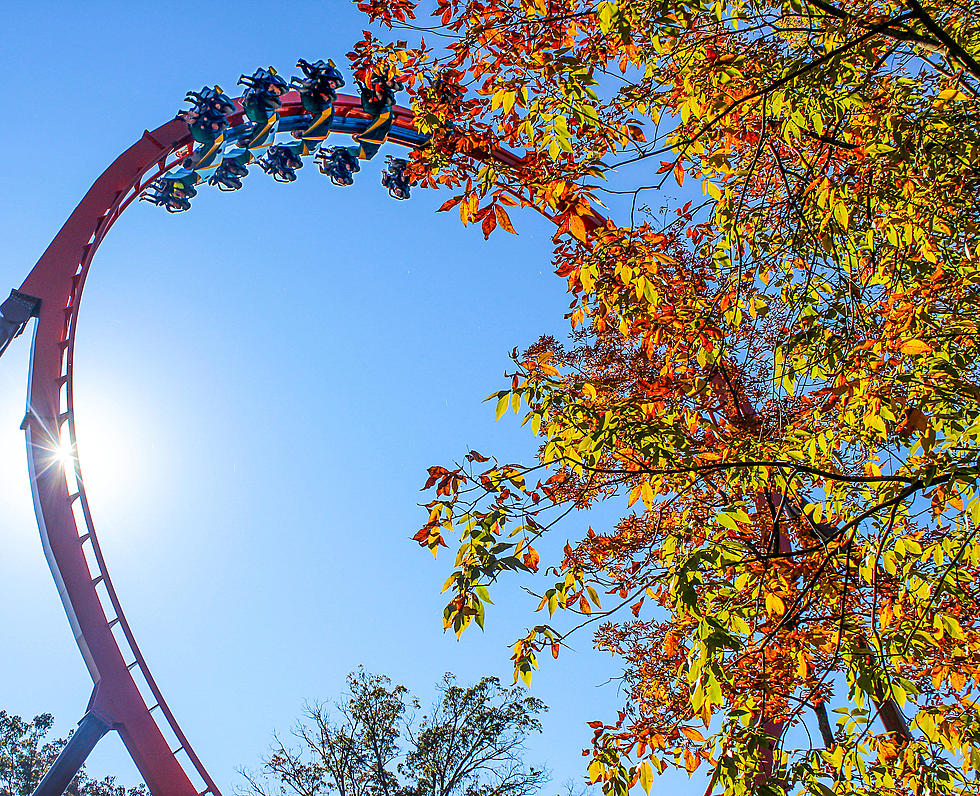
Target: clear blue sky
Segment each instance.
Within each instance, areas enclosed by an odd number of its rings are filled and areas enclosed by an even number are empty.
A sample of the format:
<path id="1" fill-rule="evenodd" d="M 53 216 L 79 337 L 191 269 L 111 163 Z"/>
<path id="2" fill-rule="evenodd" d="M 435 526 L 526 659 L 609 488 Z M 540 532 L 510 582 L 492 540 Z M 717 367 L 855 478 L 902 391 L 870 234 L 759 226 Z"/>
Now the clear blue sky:
<path id="1" fill-rule="evenodd" d="M 294 185 L 279 185 L 255 168 L 237 195 L 203 189 L 190 212 L 174 217 L 143 202 L 129 209 L 98 252 L 82 303 L 76 359 L 76 410 L 80 457 L 108 567 L 149 664 L 188 736 L 225 792 L 242 783 L 235 769 L 256 764 L 275 729 L 286 730 L 306 699 L 329 699 L 341 690 L 345 673 L 360 664 L 406 684 L 425 699 L 447 669 L 469 681 L 487 673 L 510 680 L 509 643 L 532 619 L 533 599 L 512 589 L 489 614 L 486 634 L 473 630 L 459 643 L 441 631 L 441 587 L 450 561 L 434 562 L 409 539 L 425 518 L 416 505 L 425 469 L 474 448 L 528 461 L 535 449 L 512 416 L 497 424 L 484 397 L 501 386 L 508 352 L 546 332 L 565 333 L 563 281 L 550 272 L 550 229 L 534 216 L 513 214 L 520 237 L 461 228 L 457 215 L 433 213 L 450 194 L 421 191 L 407 204 L 390 200 L 377 181 L 383 152 L 350 189 L 335 188 L 308 162 Z M 300 3 L 6 2 L 0 40 L 8 110 L 0 136 L 3 256 L 0 289 L 17 286 L 98 174 L 141 134 L 175 115 L 185 91 L 218 82 L 231 94 L 240 73 L 271 64 L 288 75 L 297 59 L 333 58 L 348 75 L 345 56 L 365 22 L 347 2 Z M 20 423 L 23 415 L 29 341 L 25 335 L 0 359 L 0 534 L 0 707 L 28 716 L 50 710 L 64 734 L 83 711 L 91 687 L 44 561 L 33 516 Z M 611 715 L 618 702 L 617 667 L 584 637 L 536 678 L 533 691 L 552 707 L 530 756 L 551 766 L 554 787 L 584 771 L 589 719 Z M 111 735 L 96 749 L 89 770 L 134 782 L 138 777 L 118 739 Z M 563 532 L 574 538 L 589 524 L 585 516 L 570 519 Z"/>

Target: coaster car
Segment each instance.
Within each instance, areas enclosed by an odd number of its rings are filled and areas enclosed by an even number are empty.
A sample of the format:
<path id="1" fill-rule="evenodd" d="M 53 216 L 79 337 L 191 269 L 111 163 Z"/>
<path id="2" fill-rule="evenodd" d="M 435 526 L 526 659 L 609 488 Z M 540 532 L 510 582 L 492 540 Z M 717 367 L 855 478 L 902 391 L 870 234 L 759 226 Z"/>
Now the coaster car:
<path id="1" fill-rule="evenodd" d="M 241 75 L 238 83 L 246 87 L 246 91 L 243 97 L 243 107 L 249 119 L 254 122 L 260 122 L 265 120 L 270 112 L 277 110 L 282 104 L 281 96 L 288 91 L 288 85 L 284 79 L 278 75 L 273 67 L 267 69 L 259 68 L 251 76 Z"/>
<path id="2" fill-rule="evenodd" d="M 405 176 L 405 170 L 408 165 L 408 161 L 388 155 L 386 167 L 381 174 L 381 184 L 386 188 L 391 197 L 400 200 L 406 200 L 410 198 L 411 181 Z"/>
<path id="3" fill-rule="evenodd" d="M 268 174 L 272 175 L 276 181 L 286 183 L 295 181 L 297 177 L 296 171 L 304 165 L 298 152 L 288 145 L 275 145 L 270 147 L 263 158 L 257 161 L 259 166 Z"/>
<path id="4" fill-rule="evenodd" d="M 303 71 L 304 77 L 293 77 L 290 82 L 299 91 L 305 108 L 312 113 L 318 112 L 321 108 L 314 103 L 321 102 L 333 103 L 336 99 L 338 89 L 345 85 L 345 80 L 331 59 L 326 62 L 321 60 L 311 63 L 301 58 L 297 63 L 297 67 Z"/>
<path id="5" fill-rule="evenodd" d="M 238 82 L 247 88 L 242 100 L 245 115 L 253 123 L 240 144 L 246 148 L 257 148 L 271 141 L 279 120 L 278 111 L 282 103 L 281 97 L 289 89 L 286 81 L 271 67 L 267 69 L 259 68 L 250 76 L 242 75 Z"/>
<path id="6" fill-rule="evenodd" d="M 343 77 L 332 61 L 325 62 L 321 60 L 311 63 L 301 59 L 296 64 L 304 72 L 304 78 L 292 77 L 291 84 L 298 90 L 304 109 L 313 117 L 310 125 L 304 130 L 293 132 L 293 136 L 298 139 L 322 141 L 328 136 L 333 122 L 334 106 L 337 96 L 337 89 L 345 84 Z"/>
<path id="7" fill-rule="evenodd" d="M 161 177 L 154 181 L 144 193 L 140 196 L 140 200 L 149 202 L 155 205 L 164 207 L 171 213 L 182 212 L 190 209 L 190 199 L 198 194 L 191 177 L 174 178 L 170 177 Z"/>
<path id="8" fill-rule="evenodd" d="M 393 110 L 395 103 L 395 93 L 403 88 L 400 83 L 389 76 L 371 75 L 367 82 L 357 81 L 359 89 L 362 109 L 373 118 L 363 132 L 352 137 L 359 145 L 358 157 L 363 160 L 368 160 L 374 157 L 387 138 L 394 120 Z"/>
<path id="9" fill-rule="evenodd" d="M 321 173 L 329 177 L 334 185 L 341 186 L 351 186 L 354 181 L 353 175 L 360 170 L 358 159 L 355 153 L 351 148 L 338 146 L 326 149 L 320 149 L 315 156 Z"/>
<path id="10" fill-rule="evenodd" d="M 242 179 L 249 173 L 246 165 L 251 159 L 251 154 L 244 150 L 237 150 L 224 157 L 221 163 L 208 180 L 209 185 L 217 186 L 222 191 L 233 191 L 242 188 Z"/>
<path id="11" fill-rule="evenodd" d="M 180 111 L 177 116 L 187 122 L 195 141 L 202 143 L 212 143 L 228 125 L 228 117 L 235 109 L 233 101 L 222 92 L 221 87 L 216 85 L 212 88 L 204 87 L 198 92 L 188 92 L 184 100 L 192 105 L 191 109 Z"/>
<path id="12" fill-rule="evenodd" d="M 395 94 L 402 89 L 402 84 L 388 75 L 369 75 L 367 82 L 357 81 L 362 109 L 373 116 L 377 116 L 386 110 L 390 110 L 395 106 Z"/>

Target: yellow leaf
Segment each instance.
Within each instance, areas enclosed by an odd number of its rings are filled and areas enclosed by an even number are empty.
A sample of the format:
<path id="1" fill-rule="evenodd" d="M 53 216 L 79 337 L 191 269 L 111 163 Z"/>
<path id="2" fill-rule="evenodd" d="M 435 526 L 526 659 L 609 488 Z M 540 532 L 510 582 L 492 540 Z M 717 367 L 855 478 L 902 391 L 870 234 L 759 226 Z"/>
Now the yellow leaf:
<path id="1" fill-rule="evenodd" d="M 963 100 L 968 98 L 956 88 L 951 88 L 943 91 L 938 95 L 937 99 L 941 101 L 958 100 Z"/>
<path id="2" fill-rule="evenodd" d="M 765 599 L 765 603 L 767 612 L 775 616 L 782 616 L 785 612 L 785 605 L 782 599 L 777 594 L 767 593 Z"/>
<path id="3" fill-rule="evenodd" d="M 641 495 L 644 503 L 648 510 L 652 508 L 654 496 L 652 488 L 648 481 L 644 481 L 641 485 Z"/>
<path id="4" fill-rule="evenodd" d="M 647 761 L 643 761 L 640 765 L 639 770 L 639 782 L 644 791 L 648 794 L 650 793 L 653 782 L 653 773 L 650 765 Z"/>
<path id="5" fill-rule="evenodd" d="M 496 409 L 496 419 L 499 420 L 507 410 L 511 396 L 505 393 L 498 398 Z"/>

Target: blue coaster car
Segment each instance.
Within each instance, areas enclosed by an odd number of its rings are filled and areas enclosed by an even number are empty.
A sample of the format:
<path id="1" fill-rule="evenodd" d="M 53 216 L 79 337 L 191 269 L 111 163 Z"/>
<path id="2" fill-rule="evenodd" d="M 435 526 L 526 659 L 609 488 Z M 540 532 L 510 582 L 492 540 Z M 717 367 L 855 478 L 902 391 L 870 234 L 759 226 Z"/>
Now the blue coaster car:
<path id="1" fill-rule="evenodd" d="M 405 175 L 405 170 L 408 165 L 408 161 L 399 158 L 395 158 L 389 155 L 387 159 L 386 167 L 381 174 L 381 184 L 387 189 L 390 197 L 400 200 L 406 200 L 410 198 L 410 189 L 412 184 Z"/>
<path id="2" fill-rule="evenodd" d="M 321 173 L 329 177 L 334 185 L 341 186 L 351 186 L 354 181 L 354 174 L 360 170 L 356 149 L 340 146 L 326 149 L 320 149 L 315 156 Z"/>
<path id="3" fill-rule="evenodd" d="M 268 174 L 272 175 L 276 181 L 287 183 L 297 180 L 296 170 L 304 166 L 298 148 L 302 145 L 275 145 L 270 147 L 263 158 L 257 161 L 259 166 Z"/>
<path id="4" fill-rule="evenodd" d="M 171 213 L 181 212 L 190 209 L 190 199 L 197 195 L 197 191 L 191 178 L 161 177 L 154 181 L 140 197 L 140 201 L 148 201 L 155 205 L 164 207 Z"/>
<path id="5" fill-rule="evenodd" d="M 226 154 L 221 163 L 208 180 L 209 185 L 217 186 L 222 191 L 233 191 L 242 188 L 242 179 L 248 174 L 247 163 L 251 162 L 252 156 L 248 151 L 239 149 Z"/>
<path id="6" fill-rule="evenodd" d="M 311 63 L 300 58 L 296 66 L 303 71 L 304 76 L 292 78 L 291 83 L 298 91 L 304 108 L 312 117 L 312 122 L 306 129 L 292 132 L 295 138 L 310 141 L 323 141 L 329 134 L 334 115 L 334 106 L 337 96 L 337 89 L 345 85 L 344 79 L 331 59 L 325 63 L 321 60 Z"/>
<path id="7" fill-rule="evenodd" d="M 192 104 L 192 109 L 179 112 L 177 116 L 187 122 L 192 136 L 201 146 L 183 161 L 183 165 L 190 169 L 206 168 L 212 165 L 220 154 L 224 141 L 224 132 L 228 125 L 228 117 L 235 109 L 233 101 L 223 93 L 220 87 L 216 85 L 212 88 L 205 87 L 199 92 L 188 92 L 184 100 Z"/>
<path id="8" fill-rule="evenodd" d="M 256 148 L 269 144 L 274 136 L 279 119 L 278 111 L 282 103 L 282 95 L 288 91 L 288 83 L 271 67 L 267 69 L 259 68 L 250 76 L 242 75 L 238 82 L 247 88 L 242 100 L 245 114 L 252 124 L 244 137 L 239 144 L 247 149 Z"/>
<path id="9" fill-rule="evenodd" d="M 200 143 L 209 143 L 215 140 L 228 125 L 228 117 L 235 109 L 233 101 L 222 92 L 221 87 L 216 85 L 212 88 L 204 86 L 200 92 L 188 92 L 185 96 L 185 101 L 191 104 L 191 109 L 180 111 L 177 116 L 189 124 L 194 139 Z"/>
<path id="10" fill-rule="evenodd" d="M 387 138 L 394 120 L 393 112 L 396 92 L 403 88 L 400 83 L 388 76 L 372 75 L 366 83 L 358 81 L 362 109 L 372 116 L 372 121 L 363 132 L 353 137 L 359 145 L 358 157 L 363 160 L 368 160 L 374 157 Z"/>

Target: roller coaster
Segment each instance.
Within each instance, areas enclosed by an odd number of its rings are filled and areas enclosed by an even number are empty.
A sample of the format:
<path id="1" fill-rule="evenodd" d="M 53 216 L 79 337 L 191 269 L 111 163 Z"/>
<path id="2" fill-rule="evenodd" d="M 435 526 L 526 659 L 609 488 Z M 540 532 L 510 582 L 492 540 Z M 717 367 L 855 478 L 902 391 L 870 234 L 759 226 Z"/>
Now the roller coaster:
<path id="1" fill-rule="evenodd" d="M 252 163 L 278 181 L 291 183 L 308 155 L 335 186 L 351 186 L 362 161 L 372 159 L 386 143 L 414 150 L 427 140 L 415 127 L 412 112 L 394 103 L 399 84 L 385 75 L 373 75 L 358 83 L 359 97 L 337 94 L 345 81 L 332 62 L 298 62 L 302 74 L 288 82 L 272 68 L 259 69 L 238 81 L 246 88 L 241 98 L 231 99 L 216 85 L 186 95 L 191 107 L 129 146 L 96 180 L 26 278 L 0 306 L 0 355 L 34 318 L 26 413 L 22 426 L 26 435 L 30 484 L 43 548 L 75 639 L 94 684 L 87 710 L 74 734 L 35 791 L 35 796 L 61 796 L 96 744 L 110 730 L 117 731 L 153 796 L 221 796 L 220 791 L 184 734 L 144 659 L 109 575 L 76 455 L 58 463 L 54 452 L 75 449 L 74 356 L 80 300 L 96 252 L 120 215 L 138 198 L 175 213 L 188 210 L 199 186 L 209 185 L 224 191 L 238 190 Z M 380 181 L 394 199 L 408 199 L 411 188 L 404 159 L 389 157 Z M 325 141 L 333 134 L 349 135 L 354 145 L 326 147 Z M 490 156 L 512 166 L 519 162 L 517 156 L 501 151 Z"/>

